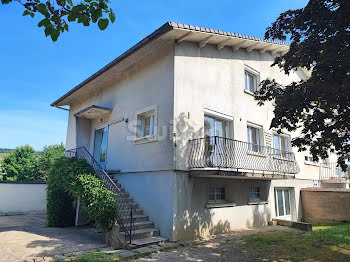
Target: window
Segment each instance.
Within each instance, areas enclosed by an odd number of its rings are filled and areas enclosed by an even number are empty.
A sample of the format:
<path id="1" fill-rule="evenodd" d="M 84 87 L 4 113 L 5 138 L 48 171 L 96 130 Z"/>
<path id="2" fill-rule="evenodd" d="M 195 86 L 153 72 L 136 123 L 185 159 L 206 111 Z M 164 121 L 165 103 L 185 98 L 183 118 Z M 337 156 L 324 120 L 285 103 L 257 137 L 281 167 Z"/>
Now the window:
<path id="1" fill-rule="evenodd" d="M 261 145 L 262 147 L 261 139 L 262 129 L 261 127 L 253 126 L 249 126 L 248 124 L 247 128 L 248 146 L 248 150 L 250 151 L 257 152 L 261 152 L 262 150 Z"/>
<path id="2" fill-rule="evenodd" d="M 137 137 L 141 138 L 146 137 L 150 137 L 155 135 L 155 110 L 153 110 L 143 113 L 137 115 L 138 129 Z"/>
<path id="3" fill-rule="evenodd" d="M 288 153 L 290 149 L 290 139 L 288 136 L 282 135 L 274 135 L 274 154 L 279 156 L 288 157 L 289 154 Z"/>
<path id="4" fill-rule="evenodd" d="M 212 202 L 221 202 L 225 201 L 226 197 L 225 196 L 225 188 L 223 187 L 209 187 L 209 201 Z"/>
<path id="5" fill-rule="evenodd" d="M 252 187 L 250 191 L 250 201 L 256 201 L 261 199 L 260 192 L 260 187 Z"/>
<path id="6" fill-rule="evenodd" d="M 313 157 L 308 155 L 304 155 L 306 156 L 304 158 L 306 163 L 318 165 L 318 162 L 313 160 Z"/>
<path id="7" fill-rule="evenodd" d="M 219 136 L 220 137 L 226 137 L 226 121 L 222 120 L 209 116 L 204 115 L 204 129 L 205 137 Z"/>
<path id="8" fill-rule="evenodd" d="M 258 85 L 258 75 L 250 71 L 246 70 L 245 71 L 245 90 L 246 90 L 253 93 L 257 91 Z"/>
<path id="9" fill-rule="evenodd" d="M 291 201 L 290 190 L 288 189 L 275 189 L 275 196 L 276 216 L 279 217 L 283 217 L 288 220 L 291 220 Z"/>

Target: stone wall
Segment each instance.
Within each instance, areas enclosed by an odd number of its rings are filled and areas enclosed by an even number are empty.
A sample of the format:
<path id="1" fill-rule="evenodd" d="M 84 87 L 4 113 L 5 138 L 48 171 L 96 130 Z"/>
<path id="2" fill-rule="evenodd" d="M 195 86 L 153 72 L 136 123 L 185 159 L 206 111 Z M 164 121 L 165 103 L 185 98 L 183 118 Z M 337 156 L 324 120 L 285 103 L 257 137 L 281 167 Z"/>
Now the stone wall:
<path id="1" fill-rule="evenodd" d="M 326 224 L 334 222 L 350 221 L 350 190 L 333 188 L 305 188 L 301 190 L 302 203 L 303 211 L 303 217 L 304 221 L 314 224 Z"/>

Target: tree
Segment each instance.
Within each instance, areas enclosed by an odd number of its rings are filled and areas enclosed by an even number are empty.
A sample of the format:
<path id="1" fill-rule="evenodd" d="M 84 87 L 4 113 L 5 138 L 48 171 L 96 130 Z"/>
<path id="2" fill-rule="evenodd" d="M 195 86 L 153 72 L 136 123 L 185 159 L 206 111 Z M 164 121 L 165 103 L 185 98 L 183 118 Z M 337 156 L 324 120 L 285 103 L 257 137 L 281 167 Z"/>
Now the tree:
<path id="1" fill-rule="evenodd" d="M 5 181 L 7 179 L 15 181 L 37 181 L 42 180 L 42 175 L 39 170 L 38 163 L 38 157 L 36 153 L 33 148 L 28 145 L 19 147 L 9 153 L 2 161 L 3 177 Z"/>
<path id="2" fill-rule="evenodd" d="M 302 135 L 292 140 L 292 145 L 298 147 L 301 152 L 308 147 L 315 161 L 326 158 L 329 150 L 338 154 L 338 163 L 346 170 L 346 160 L 349 160 L 350 150 L 350 47 L 350 0 L 310 0 L 305 8 L 294 10 L 289 10 L 281 14 L 278 18 L 266 31 L 264 38 L 285 40 L 289 37 L 291 42 L 289 51 L 284 55 L 276 58 L 272 66 L 278 66 L 287 74 L 294 70 L 302 68 L 310 71 L 312 75 L 309 79 L 291 83 L 284 87 L 280 85 L 273 78 L 262 81 L 260 90 L 255 94 L 259 105 L 263 105 L 267 101 L 275 100 L 274 116 L 270 128 L 276 128 L 280 133 L 284 129 L 291 131 L 300 130 Z"/>
<path id="3" fill-rule="evenodd" d="M 108 7 L 109 0 L 83 0 L 78 4 L 74 4 L 72 0 L 59 0 L 51 1 L 29 0 L 1 0 L 2 4 L 8 4 L 13 2 L 17 2 L 23 6 L 24 8 L 23 16 L 29 15 L 33 18 L 35 14 L 39 14 L 43 16 L 43 18 L 38 24 L 39 27 L 44 27 L 45 36 L 51 36 L 52 41 L 56 41 L 62 32 L 69 30 L 68 22 L 72 22 L 76 21 L 83 24 L 85 26 L 89 26 L 91 22 L 93 23 L 97 23 L 99 28 L 103 30 L 107 28 L 109 21 L 114 23 L 115 19 L 115 15 L 112 9 Z"/>
<path id="4" fill-rule="evenodd" d="M 50 169 L 53 165 L 55 160 L 65 155 L 64 154 L 65 148 L 63 144 L 55 145 L 45 146 L 39 158 L 39 164 L 38 162 L 40 173 L 44 176 L 42 177 L 46 180 Z"/>

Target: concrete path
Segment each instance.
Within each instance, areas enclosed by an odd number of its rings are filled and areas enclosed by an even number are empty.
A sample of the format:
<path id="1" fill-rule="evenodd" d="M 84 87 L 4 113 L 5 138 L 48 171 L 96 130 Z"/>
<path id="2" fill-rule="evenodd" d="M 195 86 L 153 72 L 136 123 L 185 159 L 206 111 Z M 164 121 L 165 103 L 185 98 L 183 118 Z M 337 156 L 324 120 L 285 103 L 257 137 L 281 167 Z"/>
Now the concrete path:
<path id="1" fill-rule="evenodd" d="M 51 257 L 58 255 L 86 250 L 101 248 L 106 246 L 104 242 L 103 235 L 96 232 L 95 228 L 81 227 L 59 228 L 53 228 L 45 227 L 46 223 L 46 215 L 44 214 L 35 215 L 0 216 L 0 262 L 23 261 L 35 257 Z"/>

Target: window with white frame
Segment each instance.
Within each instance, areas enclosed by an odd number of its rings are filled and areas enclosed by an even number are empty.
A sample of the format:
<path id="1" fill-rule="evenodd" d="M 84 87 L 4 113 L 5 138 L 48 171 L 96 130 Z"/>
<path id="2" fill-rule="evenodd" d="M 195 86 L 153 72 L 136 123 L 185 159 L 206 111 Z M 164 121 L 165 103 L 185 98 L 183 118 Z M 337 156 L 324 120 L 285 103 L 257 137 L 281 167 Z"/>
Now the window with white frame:
<path id="1" fill-rule="evenodd" d="M 257 125 L 248 124 L 247 129 L 248 150 L 250 151 L 257 152 L 261 152 L 262 150 L 262 127 L 256 126 Z"/>
<path id="2" fill-rule="evenodd" d="M 245 90 L 252 93 L 256 92 L 258 89 L 258 81 L 259 77 L 258 74 L 253 72 L 254 71 L 248 70 L 246 68 L 245 73 Z"/>
<path id="3" fill-rule="evenodd" d="M 137 137 L 140 138 L 146 137 L 150 137 L 155 135 L 155 110 L 151 110 L 146 112 L 138 114 L 137 117 L 138 127 Z"/>
<path id="4" fill-rule="evenodd" d="M 208 198 L 209 202 L 225 202 L 226 198 L 225 191 L 225 187 L 223 187 L 209 186 L 209 196 Z"/>
<path id="5" fill-rule="evenodd" d="M 251 187 L 249 197 L 251 202 L 252 201 L 256 201 L 261 200 L 260 187 L 258 187 L 254 186 L 256 187 Z"/>
<path id="6" fill-rule="evenodd" d="M 307 164 L 311 164 L 318 165 L 318 161 L 314 161 L 312 156 L 307 154 L 307 155 L 304 156 L 305 162 Z"/>
<path id="7" fill-rule="evenodd" d="M 290 137 L 286 135 L 278 134 L 274 134 L 273 140 L 274 142 L 274 151 L 275 155 L 286 157 L 288 156 L 290 149 Z"/>

